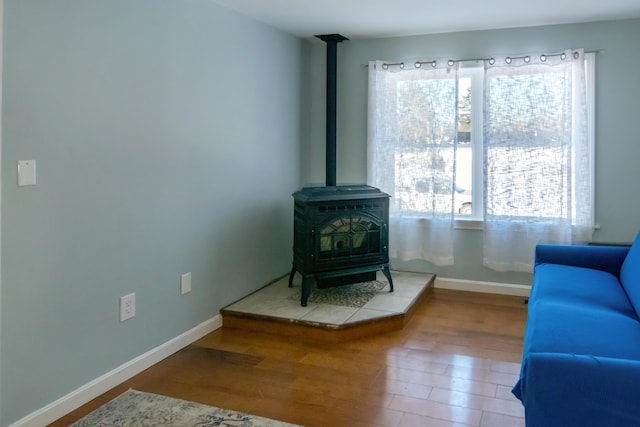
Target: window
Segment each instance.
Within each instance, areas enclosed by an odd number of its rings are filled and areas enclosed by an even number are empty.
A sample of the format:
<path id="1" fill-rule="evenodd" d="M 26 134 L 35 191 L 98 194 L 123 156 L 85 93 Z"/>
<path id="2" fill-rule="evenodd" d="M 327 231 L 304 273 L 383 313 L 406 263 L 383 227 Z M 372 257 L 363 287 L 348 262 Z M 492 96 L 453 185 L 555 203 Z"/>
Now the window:
<path id="1" fill-rule="evenodd" d="M 560 189 L 567 186 L 569 177 L 564 171 L 570 169 L 569 158 L 565 147 L 540 145 L 535 142 L 541 140 L 539 132 L 548 132 L 551 139 L 558 131 L 560 111 L 539 110 L 522 105 L 515 105 L 483 99 L 483 66 L 462 67 L 458 72 L 457 141 L 441 135 L 435 161 L 431 152 L 413 148 L 432 138 L 438 123 L 416 105 L 426 103 L 430 108 L 437 109 L 436 103 L 419 99 L 429 97 L 438 81 L 418 81 L 400 82 L 398 86 L 398 112 L 401 137 L 407 144 L 396 153 L 395 169 L 404 172 L 396 175 L 396 194 L 406 211 L 418 214 L 433 209 L 445 212 L 448 204 L 441 201 L 453 195 L 456 219 L 483 220 L 483 176 L 485 163 L 483 157 L 483 101 L 495 103 L 491 124 L 494 133 L 505 139 L 520 139 L 525 143 L 518 147 L 504 147 L 499 144 L 488 149 L 486 155 L 491 168 L 504 171 L 493 183 L 488 207 L 493 214 L 526 217 L 562 217 L 567 213 L 570 200 L 549 193 L 554 190 L 545 181 L 549 174 L 536 172 L 553 170 L 555 176 L 561 176 Z M 550 73 L 518 76 L 506 86 L 496 82 L 499 91 L 517 91 L 509 94 L 509 98 L 516 99 L 546 97 L 544 105 L 562 105 L 563 78 Z M 419 176 L 426 163 L 440 172 L 434 176 Z M 501 125 L 497 120 L 503 116 L 516 117 L 516 126 Z M 560 204 L 540 204 L 535 201 L 551 197 L 562 199 Z M 526 163 L 529 174 L 519 173 L 518 164 Z M 455 177 L 452 168 L 455 163 Z"/>
<path id="2" fill-rule="evenodd" d="M 394 154 L 394 170 L 403 172 L 395 175 L 395 194 L 404 212 L 418 215 L 432 210 L 441 213 L 447 213 L 451 208 L 450 200 L 452 196 L 454 214 L 460 219 L 481 219 L 483 202 L 482 194 L 482 68 L 477 66 L 460 69 L 457 79 L 411 80 L 398 82 L 397 95 L 399 137 L 402 142 Z M 452 110 L 445 113 L 439 109 L 441 96 L 454 97 L 457 90 L 457 112 Z M 447 127 L 452 124 L 456 126 L 455 135 Z M 446 115 L 456 113 L 457 122 Z M 433 93 L 439 93 L 439 97 L 434 97 Z"/>
<path id="3" fill-rule="evenodd" d="M 498 270 L 527 271 L 532 262 L 493 262 L 502 256 L 509 258 L 513 239 L 520 235 L 525 243 L 522 258 L 530 256 L 531 246 L 540 241 L 565 243 L 590 240 L 593 230 L 593 125 L 594 56 L 578 50 L 549 55 L 505 57 L 477 64 L 451 61 L 445 66 L 430 62 L 416 62 L 416 69 L 385 67 L 380 63 L 370 63 L 369 120 L 369 182 L 392 194 L 391 217 L 402 220 L 405 227 L 409 219 L 428 221 L 417 228 L 433 230 L 437 223 L 485 228 L 485 265 Z M 504 253 L 495 257 L 497 247 Z"/>

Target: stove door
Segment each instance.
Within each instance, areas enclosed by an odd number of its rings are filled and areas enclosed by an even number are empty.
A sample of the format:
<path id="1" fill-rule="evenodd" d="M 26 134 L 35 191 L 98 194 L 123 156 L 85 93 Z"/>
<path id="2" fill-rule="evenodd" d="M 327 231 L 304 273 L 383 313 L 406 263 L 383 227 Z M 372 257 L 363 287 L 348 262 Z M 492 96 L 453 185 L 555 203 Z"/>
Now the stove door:
<path id="1" fill-rule="evenodd" d="M 319 227 L 320 244 L 319 253 L 319 259 L 336 259 L 346 257 L 360 256 L 379 253 L 381 245 L 381 227 L 374 219 L 362 214 L 358 215 L 347 214 L 347 215 L 332 219 Z"/>

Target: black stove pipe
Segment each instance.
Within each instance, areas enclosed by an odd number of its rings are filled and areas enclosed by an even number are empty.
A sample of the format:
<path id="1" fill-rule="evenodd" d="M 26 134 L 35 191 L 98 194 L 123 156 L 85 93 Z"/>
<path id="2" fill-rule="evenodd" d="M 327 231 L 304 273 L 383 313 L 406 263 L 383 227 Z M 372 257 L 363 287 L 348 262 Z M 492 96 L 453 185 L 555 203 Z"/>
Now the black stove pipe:
<path id="1" fill-rule="evenodd" d="M 336 146 L 337 120 L 336 96 L 337 90 L 337 44 L 348 39 L 342 35 L 336 34 L 316 35 L 316 37 L 327 43 L 327 52 L 326 65 L 327 69 L 326 88 L 326 186 L 336 186 L 336 172 L 337 166 L 336 162 L 337 154 Z"/>

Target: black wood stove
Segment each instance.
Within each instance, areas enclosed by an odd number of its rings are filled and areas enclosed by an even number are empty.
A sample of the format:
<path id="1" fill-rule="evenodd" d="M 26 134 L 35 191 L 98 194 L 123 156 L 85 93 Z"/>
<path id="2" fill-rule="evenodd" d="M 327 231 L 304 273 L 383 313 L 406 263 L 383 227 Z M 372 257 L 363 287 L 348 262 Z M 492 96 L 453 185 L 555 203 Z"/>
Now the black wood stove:
<path id="1" fill-rule="evenodd" d="M 391 291 L 393 291 L 393 284 L 389 269 L 388 244 L 388 216 L 389 196 L 375 187 L 363 186 L 306 187 L 294 194 L 294 258 L 289 280 L 289 287 L 297 270 L 302 274 L 301 306 L 306 306 L 314 282 L 320 288 L 375 280 L 377 271 L 381 270 L 389 281 Z"/>
<path id="2" fill-rule="evenodd" d="M 321 288 L 375 280 L 377 271 L 382 271 L 389 282 L 391 292 L 393 292 L 393 284 L 389 269 L 388 243 L 389 195 L 368 185 L 336 186 L 336 81 L 337 43 L 348 39 L 338 34 L 316 36 L 327 43 L 326 182 L 326 187 L 306 187 L 294 193 L 294 229 L 293 266 L 289 278 L 290 288 L 296 271 L 302 275 L 301 305 L 306 306 L 313 284 Z"/>

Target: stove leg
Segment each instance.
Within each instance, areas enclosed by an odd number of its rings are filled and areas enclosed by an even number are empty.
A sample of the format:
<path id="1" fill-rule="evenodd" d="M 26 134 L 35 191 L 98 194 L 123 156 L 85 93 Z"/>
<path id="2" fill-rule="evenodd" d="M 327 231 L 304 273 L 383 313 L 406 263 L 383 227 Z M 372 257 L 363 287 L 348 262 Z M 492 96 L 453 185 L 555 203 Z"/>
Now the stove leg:
<path id="1" fill-rule="evenodd" d="M 292 269 L 290 273 L 288 283 L 288 287 L 292 287 L 293 278 L 294 278 L 296 272 L 296 268 L 294 267 L 292 267 Z"/>
<path id="2" fill-rule="evenodd" d="M 307 303 L 314 280 L 311 276 L 303 276 L 302 282 L 301 299 L 301 306 L 303 307 L 307 307 Z"/>
<path id="3" fill-rule="evenodd" d="M 382 269 L 383 274 L 384 274 L 387 279 L 389 283 L 390 288 L 390 292 L 393 292 L 394 290 L 393 280 L 392 280 L 389 268 L 388 266 L 384 266 Z"/>

